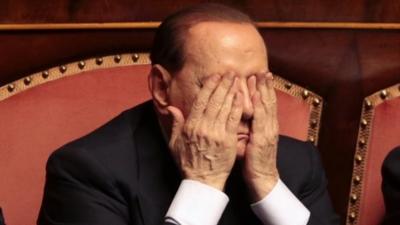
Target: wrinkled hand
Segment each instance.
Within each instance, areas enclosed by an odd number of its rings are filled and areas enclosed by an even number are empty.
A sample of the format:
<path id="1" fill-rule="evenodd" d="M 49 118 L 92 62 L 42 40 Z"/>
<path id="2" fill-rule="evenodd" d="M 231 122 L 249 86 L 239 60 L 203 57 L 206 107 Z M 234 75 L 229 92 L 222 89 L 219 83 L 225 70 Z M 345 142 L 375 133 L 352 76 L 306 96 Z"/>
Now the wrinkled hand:
<path id="1" fill-rule="evenodd" d="M 278 181 L 279 176 L 276 165 L 277 155 L 278 129 L 276 97 L 274 89 L 272 85 L 272 73 L 261 73 L 248 79 L 248 83 L 249 89 L 255 89 L 252 98 L 252 102 L 254 110 L 253 119 L 251 127 L 250 140 L 246 147 L 243 171 L 243 175 L 250 190 L 252 200 L 255 202 L 260 200 L 266 196 L 271 191 Z"/>
<path id="2" fill-rule="evenodd" d="M 230 173 L 236 158 L 237 138 L 237 130 L 242 114 L 242 100 L 243 96 L 237 91 L 237 79 L 233 73 L 228 73 L 223 76 L 215 75 L 208 78 L 196 98 L 189 115 L 185 119 L 181 111 L 177 108 L 173 106 L 168 106 L 168 110 L 173 117 L 173 122 L 169 146 L 173 156 L 185 178 L 195 180 L 222 190 Z"/>

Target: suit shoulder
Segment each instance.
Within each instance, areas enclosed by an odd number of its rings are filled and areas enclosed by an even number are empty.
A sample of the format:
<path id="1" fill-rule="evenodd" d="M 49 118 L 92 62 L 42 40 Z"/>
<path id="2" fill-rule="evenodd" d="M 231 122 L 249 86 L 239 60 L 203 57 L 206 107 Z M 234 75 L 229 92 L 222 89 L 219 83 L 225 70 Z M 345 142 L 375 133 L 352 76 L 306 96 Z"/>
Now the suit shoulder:
<path id="1" fill-rule="evenodd" d="M 277 163 L 281 179 L 290 187 L 302 189 L 310 183 L 310 181 L 314 180 L 318 177 L 322 177 L 324 172 L 319 155 L 319 153 L 315 146 L 310 142 L 306 142 L 294 139 L 290 137 L 284 136 L 280 136 L 278 147 L 278 159 Z"/>
<path id="2" fill-rule="evenodd" d="M 51 154 L 48 162 L 55 161 L 69 168 L 68 162 L 73 162 L 78 165 L 84 165 L 90 161 L 94 165 L 101 166 L 103 170 L 108 172 L 117 177 L 126 173 L 125 171 L 135 171 L 135 165 L 136 157 L 134 140 L 133 135 L 138 123 L 148 107 L 148 105 L 143 104 L 123 112 L 116 117 L 92 132 L 80 138 L 65 145 Z"/>
<path id="3" fill-rule="evenodd" d="M 124 140 L 132 140 L 132 134 L 135 130 L 139 121 L 145 112 L 146 108 L 144 104 L 125 111 L 121 113 L 117 116 L 98 128 L 86 135 L 74 141 L 69 143 L 68 145 L 73 146 L 83 146 L 92 147 L 96 148 L 100 146 L 111 146 Z"/>
<path id="4" fill-rule="evenodd" d="M 281 135 L 280 137 L 279 135 L 278 151 L 285 155 L 291 156 L 291 157 L 295 156 L 300 157 L 309 157 L 318 153 L 317 151 L 318 151 L 316 147 L 310 142 L 307 142 L 296 139 L 286 136 Z"/>

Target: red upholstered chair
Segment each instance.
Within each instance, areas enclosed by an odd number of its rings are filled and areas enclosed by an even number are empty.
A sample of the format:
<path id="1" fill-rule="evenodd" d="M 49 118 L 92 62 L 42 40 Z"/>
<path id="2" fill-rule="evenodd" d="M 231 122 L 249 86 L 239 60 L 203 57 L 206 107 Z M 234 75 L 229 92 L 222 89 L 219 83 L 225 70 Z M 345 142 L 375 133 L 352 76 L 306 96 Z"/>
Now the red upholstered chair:
<path id="1" fill-rule="evenodd" d="M 45 164 L 50 153 L 54 150 L 68 142 L 86 134 L 98 127 L 124 110 L 134 106 L 151 98 L 147 86 L 147 75 L 150 69 L 148 54 L 125 54 L 92 59 L 72 63 L 30 75 L 13 83 L 0 88 L 0 207 L 2 207 L 8 225 L 35 225 L 42 197 L 45 178 Z M 322 106 L 322 99 L 313 93 L 276 76 L 275 86 L 278 91 L 279 119 L 282 133 L 303 140 L 311 139 L 316 144 L 318 137 L 319 122 Z"/>
<path id="2" fill-rule="evenodd" d="M 382 180 L 381 173 L 381 169 L 383 161 L 389 151 L 400 144 L 400 85 L 398 84 L 378 92 L 366 98 L 364 102 L 360 124 L 358 139 L 354 160 L 353 175 L 349 200 L 347 225 L 376 225 L 380 224 L 384 214 L 384 207 L 383 196 L 381 190 L 381 184 Z"/>

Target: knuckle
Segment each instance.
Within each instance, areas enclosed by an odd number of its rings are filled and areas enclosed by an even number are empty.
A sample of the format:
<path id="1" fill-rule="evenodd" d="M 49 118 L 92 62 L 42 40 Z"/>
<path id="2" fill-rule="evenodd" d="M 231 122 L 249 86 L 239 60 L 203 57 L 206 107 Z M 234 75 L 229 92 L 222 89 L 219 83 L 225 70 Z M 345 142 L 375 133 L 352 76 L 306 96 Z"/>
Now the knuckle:
<path id="1" fill-rule="evenodd" d="M 194 127 L 192 123 L 186 123 L 183 128 L 183 133 L 185 136 L 190 137 L 193 132 L 194 128 Z"/>
<path id="2" fill-rule="evenodd" d="M 231 113 L 231 109 L 227 106 L 222 106 L 216 109 L 216 116 L 215 121 L 218 121 L 224 124 L 226 124 L 227 120 Z"/>
<path id="3" fill-rule="evenodd" d="M 234 100 L 235 93 L 231 91 L 232 92 L 229 92 L 226 96 L 225 102 L 231 104 L 233 103 L 233 98 Z"/>
<path id="4" fill-rule="evenodd" d="M 207 109 L 208 112 L 213 112 L 217 111 L 220 106 L 221 105 L 217 102 L 213 100 L 214 101 L 210 101 L 208 106 Z"/>
<path id="5" fill-rule="evenodd" d="M 221 138 L 221 134 L 219 133 L 218 135 L 218 132 L 216 132 L 215 128 L 213 132 L 211 132 L 210 137 L 213 141 L 213 142 L 217 143 L 221 143 L 223 139 Z"/>
<path id="6" fill-rule="evenodd" d="M 192 106 L 192 111 L 198 111 L 202 109 L 206 103 L 201 99 L 196 99 L 198 100 L 194 102 Z"/>
<path id="7" fill-rule="evenodd" d="M 220 131 L 221 129 L 224 125 L 223 120 L 222 122 L 219 118 L 219 120 L 216 120 L 214 123 L 214 130 L 213 128 L 214 132 L 216 130 Z"/>
<path id="8" fill-rule="evenodd" d="M 207 127 L 206 129 L 204 125 L 202 126 L 198 129 L 195 131 L 195 135 L 199 138 L 207 138 L 205 137 L 209 136 L 207 129 Z"/>
<path id="9" fill-rule="evenodd" d="M 227 113 L 230 109 L 229 105 L 225 104 L 221 106 L 221 110 L 220 113 L 222 116 L 226 116 Z"/>
<path id="10" fill-rule="evenodd" d="M 229 117 L 228 119 L 228 123 L 233 123 L 237 122 L 240 118 L 238 114 L 237 113 L 232 113 Z"/>

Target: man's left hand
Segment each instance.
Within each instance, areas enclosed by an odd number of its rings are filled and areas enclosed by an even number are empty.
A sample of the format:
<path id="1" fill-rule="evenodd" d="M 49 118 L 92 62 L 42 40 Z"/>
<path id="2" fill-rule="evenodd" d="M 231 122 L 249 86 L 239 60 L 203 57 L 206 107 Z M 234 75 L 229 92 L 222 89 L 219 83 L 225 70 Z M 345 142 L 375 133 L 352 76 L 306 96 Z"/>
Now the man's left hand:
<path id="1" fill-rule="evenodd" d="M 277 157 L 278 128 L 277 113 L 276 97 L 272 82 L 272 73 L 259 73 L 249 79 L 249 86 L 253 85 L 254 93 L 252 97 L 252 102 L 254 110 L 253 119 L 251 127 L 250 140 L 246 147 L 243 170 L 243 175 L 249 189 L 253 202 L 256 202 L 264 198 L 273 188 L 276 184 L 279 178 L 278 170 L 276 165 Z"/>

